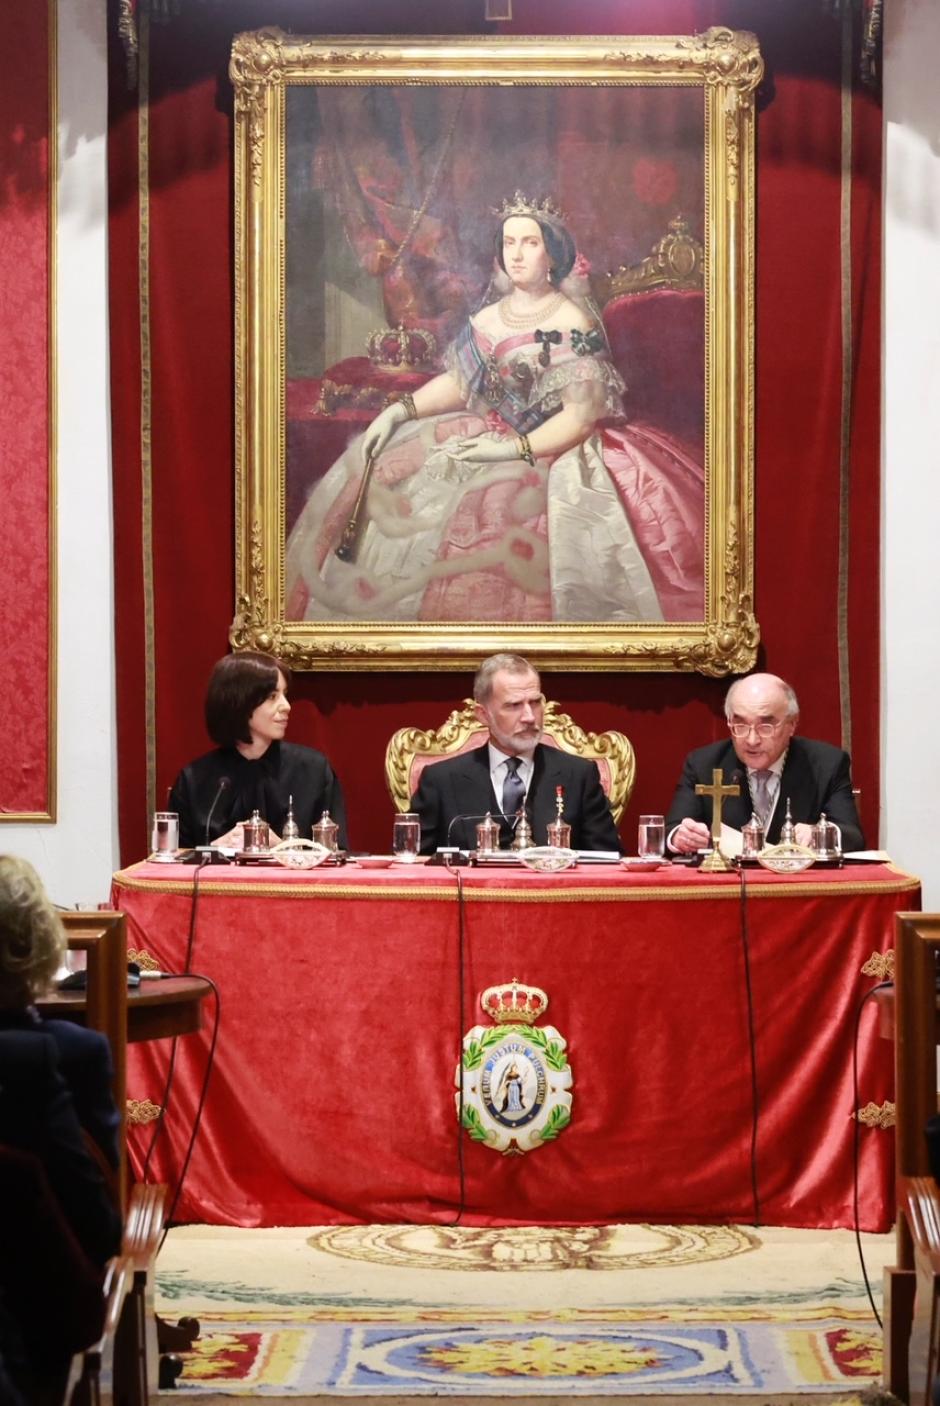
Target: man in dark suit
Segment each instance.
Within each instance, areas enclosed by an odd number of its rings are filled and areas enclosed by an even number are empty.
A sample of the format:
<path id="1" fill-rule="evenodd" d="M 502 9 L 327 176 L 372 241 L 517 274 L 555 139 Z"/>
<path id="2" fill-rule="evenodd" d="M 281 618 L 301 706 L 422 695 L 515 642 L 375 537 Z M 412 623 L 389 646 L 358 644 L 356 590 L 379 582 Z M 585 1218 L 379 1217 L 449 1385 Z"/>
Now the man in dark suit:
<path id="1" fill-rule="evenodd" d="M 725 710 L 731 737 L 695 750 L 688 755 L 666 820 L 667 845 L 675 853 L 692 853 L 710 845 L 711 798 L 695 794 L 696 783 L 711 784 L 713 769 L 721 768 L 724 784 L 736 781 L 742 793 L 723 802 L 722 819 L 729 827 L 740 829 L 755 812 L 764 823 L 766 843 L 777 843 L 789 800 L 798 843 L 810 844 L 812 828 L 823 812 L 841 827 L 843 852 L 864 848 L 864 839 L 852 791 L 849 754 L 827 743 L 794 736 L 799 720 L 799 706 L 793 689 L 781 679 L 771 674 L 755 674 L 736 681 L 727 692 Z"/>
<path id="2" fill-rule="evenodd" d="M 421 818 L 421 853 L 429 854 L 443 844 L 475 849 L 475 826 L 488 811 L 499 822 L 501 847 L 510 845 L 520 807 L 525 806 L 536 844 L 545 844 L 547 825 L 556 817 L 556 796 L 560 787 L 564 801 L 563 819 L 572 826 L 571 844 L 575 849 L 620 851 L 619 839 L 595 763 L 541 743 L 544 702 L 538 674 L 522 656 L 499 653 L 482 662 L 473 686 L 478 719 L 488 727 L 489 743 L 450 759 L 425 766 L 411 807 Z"/>

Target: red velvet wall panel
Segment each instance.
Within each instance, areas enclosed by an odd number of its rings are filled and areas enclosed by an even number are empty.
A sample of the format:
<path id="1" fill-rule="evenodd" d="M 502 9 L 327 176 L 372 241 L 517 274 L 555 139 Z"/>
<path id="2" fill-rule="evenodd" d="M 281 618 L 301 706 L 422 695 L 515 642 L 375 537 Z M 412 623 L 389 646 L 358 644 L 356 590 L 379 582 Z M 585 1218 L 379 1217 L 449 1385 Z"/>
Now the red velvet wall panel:
<path id="1" fill-rule="evenodd" d="M 574 11 L 567 0 L 514 0 L 514 21 L 499 32 L 685 33 L 719 23 L 757 32 L 767 67 L 758 114 L 756 397 L 756 611 L 762 630 L 760 664 L 789 677 L 802 697 L 802 731 L 839 742 L 848 723 L 868 836 L 877 836 L 880 177 L 880 111 L 874 95 L 854 87 L 852 168 L 842 170 L 841 24 L 816 0 L 769 6 L 765 1 L 591 0 Z M 307 32 L 314 21 L 299 3 L 240 0 L 225 6 L 183 5 L 181 15 L 143 36 L 149 172 L 142 168 L 136 96 L 125 89 L 122 53 L 114 51 L 111 147 L 111 244 L 118 602 L 121 825 L 124 857 L 137 857 L 145 844 L 148 776 L 158 802 L 180 766 L 208 746 L 201 720 L 202 693 L 211 662 L 225 651 L 233 606 L 232 95 L 225 71 L 232 34 L 267 23 Z M 396 726 L 435 725 L 470 689 L 470 675 L 369 673 L 302 675 L 295 680 L 291 736 L 327 750 L 347 790 L 353 846 L 387 848 L 392 814 L 381 774 L 385 743 Z M 545 688 L 591 730 L 618 727 L 630 734 L 638 756 L 638 780 L 622 832 L 631 844 L 637 812 L 665 809 L 685 750 L 720 735 L 723 682 L 690 674 L 555 674 Z M 480 0 L 447 6 L 402 0 L 394 21 L 398 33 L 487 32 Z M 372 0 L 318 5 L 315 20 L 321 33 L 383 32 L 386 10 Z M 853 325 L 851 397 L 843 411 L 842 282 L 850 243 Z M 839 595 L 840 504 L 849 524 L 848 580 Z M 141 339 L 141 269 L 150 309 Z M 851 229 L 843 218 L 843 194 L 849 195 Z M 149 453 L 150 492 L 140 468 Z"/>
<path id="2" fill-rule="evenodd" d="M 50 225 L 53 197 L 49 143 L 51 83 L 54 79 L 55 6 L 39 3 L 25 7 L 16 22 L 16 62 L 7 65 L 0 93 L 0 419 L 0 711 L 10 722 L 0 737 L 0 820 L 55 818 L 55 730 L 52 693 L 55 675 L 55 637 L 50 355 L 53 266 L 50 257 Z"/>

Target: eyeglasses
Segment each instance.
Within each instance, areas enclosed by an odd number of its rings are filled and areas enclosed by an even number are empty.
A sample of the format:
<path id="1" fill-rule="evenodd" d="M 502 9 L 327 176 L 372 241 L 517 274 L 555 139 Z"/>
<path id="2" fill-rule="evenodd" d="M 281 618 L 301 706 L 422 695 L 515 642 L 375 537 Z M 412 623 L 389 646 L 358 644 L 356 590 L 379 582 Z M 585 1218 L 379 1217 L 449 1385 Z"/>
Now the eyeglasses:
<path id="1" fill-rule="evenodd" d="M 745 723 L 741 722 L 729 722 L 728 727 L 732 736 L 739 739 L 745 738 L 753 731 L 758 737 L 766 739 L 772 736 L 783 724 L 786 719 L 774 722 Z"/>

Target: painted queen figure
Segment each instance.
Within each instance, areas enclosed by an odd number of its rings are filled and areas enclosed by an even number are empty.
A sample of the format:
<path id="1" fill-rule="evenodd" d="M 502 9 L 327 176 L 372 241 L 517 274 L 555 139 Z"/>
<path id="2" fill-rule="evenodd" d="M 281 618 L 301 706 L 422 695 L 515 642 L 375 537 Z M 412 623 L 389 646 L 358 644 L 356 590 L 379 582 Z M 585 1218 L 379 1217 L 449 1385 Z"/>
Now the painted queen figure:
<path id="1" fill-rule="evenodd" d="M 315 486 L 286 546 L 289 619 L 433 622 L 640 622 L 701 620 L 704 615 L 704 478 L 702 468 L 682 445 L 655 427 L 624 424 L 622 378 L 612 363 L 600 312 L 591 298 L 586 266 L 561 214 L 550 200 L 531 201 L 518 192 L 497 211 L 496 269 L 483 302 L 446 353 L 444 372 L 384 409 Z M 350 561 L 336 555 L 371 457 L 372 462 L 358 543 Z"/>

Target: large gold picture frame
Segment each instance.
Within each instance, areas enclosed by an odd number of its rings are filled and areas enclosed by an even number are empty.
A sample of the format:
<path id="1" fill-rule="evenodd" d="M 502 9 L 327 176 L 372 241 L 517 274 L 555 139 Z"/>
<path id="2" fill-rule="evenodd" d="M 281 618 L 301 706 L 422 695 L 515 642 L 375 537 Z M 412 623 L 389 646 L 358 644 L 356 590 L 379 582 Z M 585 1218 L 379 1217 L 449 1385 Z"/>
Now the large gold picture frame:
<path id="1" fill-rule="evenodd" d="M 468 669 L 497 649 L 518 648 L 543 669 L 692 671 L 721 676 L 752 668 L 760 635 L 753 611 L 754 99 L 763 66 L 755 36 L 721 28 L 697 36 L 506 39 L 299 38 L 272 28 L 235 37 L 230 69 L 235 91 L 236 609 L 231 631 L 232 647 L 272 650 L 299 669 Z M 590 435 L 550 461 L 524 461 L 464 484 L 438 446 L 452 431 L 440 415 L 402 425 L 366 476 L 361 434 L 382 408 L 457 364 L 468 319 L 502 296 L 494 250 L 500 218 L 542 205 L 572 230 L 581 309 L 592 309 L 598 332 L 507 334 L 485 363 L 503 383 L 534 374 L 511 350 L 536 336 L 550 376 L 589 372 L 624 391 L 623 411 L 594 421 Z M 455 433 L 510 434 L 504 423 L 468 402 Z M 403 516 L 406 547 L 390 549 L 381 514 Z"/>

